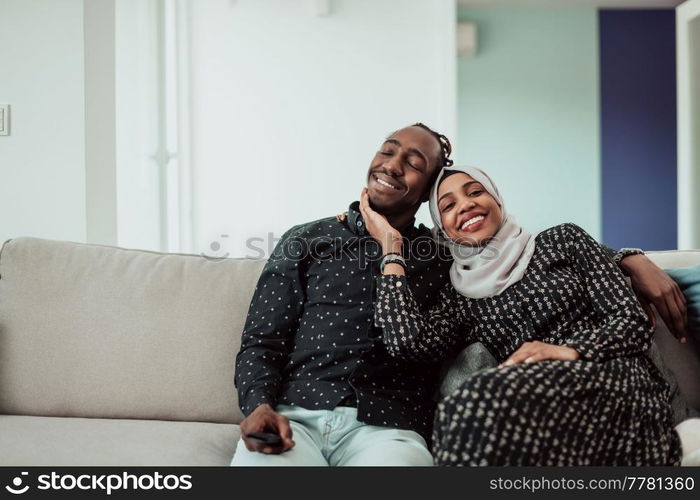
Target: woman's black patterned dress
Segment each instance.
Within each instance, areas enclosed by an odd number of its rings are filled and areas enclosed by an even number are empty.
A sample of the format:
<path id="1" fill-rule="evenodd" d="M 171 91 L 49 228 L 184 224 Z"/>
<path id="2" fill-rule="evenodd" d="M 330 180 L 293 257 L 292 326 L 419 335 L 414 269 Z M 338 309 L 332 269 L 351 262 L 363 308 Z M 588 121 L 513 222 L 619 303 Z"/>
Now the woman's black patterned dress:
<path id="1" fill-rule="evenodd" d="M 597 243 L 584 230 L 570 223 L 548 229 L 537 236 L 535 253 L 523 278 L 497 296 L 480 299 L 464 298 L 448 283 L 435 307 L 422 315 L 403 276 L 379 276 L 375 323 L 383 328 L 385 342 L 392 355 L 437 363 L 472 341 L 481 341 L 501 363 L 525 342 L 537 340 L 547 343 L 570 346 L 580 353 L 579 361 L 543 361 L 485 370 L 472 375 L 462 386 L 439 404 L 433 432 L 433 448 L 437 464 L 445 465 L 680 465 L 681 441 L 673 427 L 671 409 L 668 403 L 669 386 L 644 352 L 650 347 L 653 329 L 620 272 Z"/>

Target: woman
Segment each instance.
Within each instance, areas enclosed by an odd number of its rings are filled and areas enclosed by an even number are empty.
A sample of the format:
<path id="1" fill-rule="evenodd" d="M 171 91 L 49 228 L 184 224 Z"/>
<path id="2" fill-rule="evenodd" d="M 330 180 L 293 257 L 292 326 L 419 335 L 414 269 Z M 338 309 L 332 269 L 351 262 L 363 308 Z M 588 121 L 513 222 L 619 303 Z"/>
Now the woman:
<path id="1" fill-rule="evenodd" d="M 437 363 L 469 343 L 480 340 L 501 363 L 498 367 L 476 373 L 438 406 L 432 442 L 437 464 L 448 465 L 679 465 L 681 458 L 681 446 L 668 403 L 669 387 L 644 352 L 650 347 L 653 329 L 617 267 L 587 233 L 573 224 L 558 225 L 533 236 L 507 214 L 502 198 L 490 178 L 478 168 L 445 168 L 431 194 L 430 209 L 438 237 L 446 239 L 455 260 L 450 272 L 451 281 L 441 293 L 438 303 L 429 312 L 422 312 L 411 294 L 399 255 L 388 255 L 377 285 L 375 322 L 383 328 L 385 345 L 393 355 Z M 369 231 L 389 254 L 401 254 L 400 234 L 370 207 L 365 193 L 360 206 Z"/>

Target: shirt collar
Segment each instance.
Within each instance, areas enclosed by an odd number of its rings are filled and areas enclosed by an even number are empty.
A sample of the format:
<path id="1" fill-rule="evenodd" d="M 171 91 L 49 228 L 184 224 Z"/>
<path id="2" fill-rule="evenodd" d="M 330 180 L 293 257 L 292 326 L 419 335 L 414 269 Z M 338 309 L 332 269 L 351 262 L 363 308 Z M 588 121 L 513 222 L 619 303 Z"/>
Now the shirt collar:
<path id="1" fill-rule="evenodd" d="M 359 201 L 355 201 L 350 204 L 347 213 L 347 221 L 349 229 L 356 235 L 367 235 L 366 227 L 362 216 L 359 210 Z M 415 217 L 399 232 L 405 237 L 410 238 L 414 233 L 415 229 Z"/>

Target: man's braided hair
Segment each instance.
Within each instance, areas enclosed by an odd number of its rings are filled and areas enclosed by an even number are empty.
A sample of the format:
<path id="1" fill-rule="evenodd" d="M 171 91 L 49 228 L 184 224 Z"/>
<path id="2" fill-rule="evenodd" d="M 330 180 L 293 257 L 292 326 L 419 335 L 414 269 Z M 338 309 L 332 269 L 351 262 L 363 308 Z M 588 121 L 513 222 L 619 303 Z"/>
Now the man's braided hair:
<path id="1" fill-rule="evenodd" d="M 433 135 L 440 145 L 441 149 L 441 155 L 439 159 L 438 171 L 446 166 L 448 167 L 453 165 L 453 160 L 449 158 L 452 151 L 452 145 L 448 138 L 443 134 L 441 134 L 433 130 L 425 124 L 419 122 L 412 125 L 413 126 L 422 128 Z"/>
<path id="2" fill-rule="evenodd" d="M 448 138 L 443 134 L 441 134 L 433 130 L 425 124 L 419 122 L 412 125 L 423 129 L 430 133 L 439 143 L 441 148 L 441 152 L 437 167 L 428 185 L 431 186 L 436 182 L 439 177 L 440 173 L 444 167 L 452 166 L 454 162 L 450 157 L 452 150 L 452 145 Z M 426 202 L 431 189 L 428 189 L 425 196 L 424 200 Z"/>

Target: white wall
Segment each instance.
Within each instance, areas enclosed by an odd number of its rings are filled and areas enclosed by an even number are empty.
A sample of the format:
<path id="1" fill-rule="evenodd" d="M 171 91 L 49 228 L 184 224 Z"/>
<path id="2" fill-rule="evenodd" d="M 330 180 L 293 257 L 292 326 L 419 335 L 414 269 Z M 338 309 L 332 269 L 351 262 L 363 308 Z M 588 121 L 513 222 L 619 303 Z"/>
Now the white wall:
<path id="1" fill-rule="evenodd" d="M 0 0 L 0 102 L 12 105 L 11 136 L 0 136 L 0 241 L 13 237 L 28 236 L 77 241 L 84 241 L 86 237 L 85 190 L 85 122 L 83 52 L 83 0 Z"/>
<path id="2" fill-rule="evenodd" d="M 456 131 L 455 5 L 453 0 L 403 0 L 398 7 L 395 0 L 334 0 L 331 15 L 317 18 L 312 7 L 316 2 L 304 0 L 247 1 L 211 0 L 191 2 L 191 49 L 193 209 L 195 250 L 217 255 L 256 255 L 243 244 L 247 237 L 266 237 L 269 231 L 279 236 L 292 225 L 338 214 L 359 196 L 371 158 L 387 133 L 419 120 L 452 137 Z M 210 243 L 216 241 L 222 245 L 217 252 L 211 251 Z M 424 207 L 421 220 L 429 221 Z"/>
<path id="3" fill-rule="evenodd" d="M 116 141 L 118 228 L 118 244 L 124 247 L 160 250 L 159 178 L 157 165 L 153 158 L 157 150 L 158 118 L 158 78 L 157 39 L 157 0 L 118 0 L 115 6 L 115 34 L 116 42 L 115 59 Z"/>
<path id="4" fill-rule="evenodd" d="M 115 0 L 84 1 L 85 77 L 85 136 L 86 192 L 86 220 L 87 242 L 114 246 L 117 242 L 117 215 L 116 114 L 115 89 L 116 85 L 115 66 Z"/>
<path id="5" fill-rule="evenodd" d="M 458 162 L 481 167 L 492 175 L 506 201 L 508 209 L 523 226 L 535 231 L 564 222 L 575 222 L 597 238 L 601 236 L 600 128 L 597 11 L 592 8 L 555 9 L 541 8 L 481 8 L 460 10 L 460 19 L 477 23 L 480 45 L 476 57 L 458 60 L 459 84 L 458 105 L 460 151 L 457 156 Z"/>

